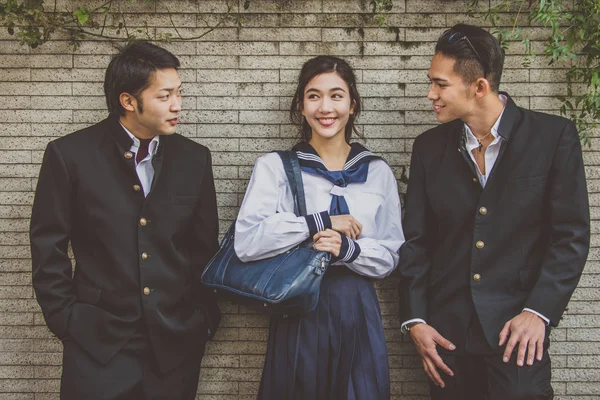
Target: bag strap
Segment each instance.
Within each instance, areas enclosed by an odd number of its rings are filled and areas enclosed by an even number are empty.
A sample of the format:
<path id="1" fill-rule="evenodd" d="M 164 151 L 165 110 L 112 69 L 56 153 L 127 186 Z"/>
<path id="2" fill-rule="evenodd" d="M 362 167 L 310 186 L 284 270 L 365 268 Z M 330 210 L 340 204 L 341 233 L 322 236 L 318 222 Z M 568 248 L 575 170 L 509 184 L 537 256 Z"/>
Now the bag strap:
<path id="1" fill-rule="evenodd" d="M 281 157 L 286 175 L 294 198 L 297 212 L 296 214 L 300 216 L 306 216 L 307 214 L 305 196 L 299 161 L 295 151 L 277 151 L 278 155 Z"/>

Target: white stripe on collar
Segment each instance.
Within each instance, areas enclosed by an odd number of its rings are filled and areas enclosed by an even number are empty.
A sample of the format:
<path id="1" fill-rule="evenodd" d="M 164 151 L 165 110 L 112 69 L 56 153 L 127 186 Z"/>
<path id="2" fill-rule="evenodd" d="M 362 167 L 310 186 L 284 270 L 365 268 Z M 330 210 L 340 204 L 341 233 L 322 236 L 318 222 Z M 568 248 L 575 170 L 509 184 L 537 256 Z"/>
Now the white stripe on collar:
<path id="1" fill-rule="evenodd" d="M 343 169 L 346 170 L 353 166 L 355 164 L 361 159 L 370 156 L 374 156 L 374 154 L 369 151 L 364 151 L 360 153 L 359 153 L 345 164 Z"/>
<path id="2" fill-rule="evenodd" d="M 307 153 L 299 151 L 297 151 L 297 154 L 298 158 L 311 161 L 317 161 L 324 165 L 324 163 L 322 159 L 318 156 L 311 153 Z"/>
<path id="3" fill-rule="evenodd" d="M 350 168 L 360 160 L 366 157 L 375 155 L 369 151 L 362 151 L 362 152 L 353 157 L 353 158 L 344 164 L 343 170 L 346 170 Z M 325 165 L 322 159 L 318 156 L 314 154 L 305 152 L 297 151 L 297 155 L 299 159 L 310 161 L 316 161 L 320 163 L 324 166 Z"/>

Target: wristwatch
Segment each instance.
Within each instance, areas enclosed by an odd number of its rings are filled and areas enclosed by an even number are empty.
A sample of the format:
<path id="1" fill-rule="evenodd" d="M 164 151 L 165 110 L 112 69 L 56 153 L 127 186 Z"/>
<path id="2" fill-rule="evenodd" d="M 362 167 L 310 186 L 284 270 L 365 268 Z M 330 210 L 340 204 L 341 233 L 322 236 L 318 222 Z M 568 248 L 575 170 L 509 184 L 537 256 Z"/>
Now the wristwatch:
<path id="1" fill-rule="evenodd" d="M 425 323 L 421 321 L 416 321 L 403 325 L 401 328 L 401 333 L 403 334 L 407 334 L 414 325 Z"/>

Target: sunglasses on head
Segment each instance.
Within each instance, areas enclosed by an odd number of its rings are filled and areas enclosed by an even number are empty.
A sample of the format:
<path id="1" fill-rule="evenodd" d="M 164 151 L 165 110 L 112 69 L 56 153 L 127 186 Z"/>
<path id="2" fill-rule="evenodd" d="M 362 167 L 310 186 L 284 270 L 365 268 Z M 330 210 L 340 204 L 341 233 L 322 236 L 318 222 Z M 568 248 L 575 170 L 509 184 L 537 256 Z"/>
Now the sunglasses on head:
<path id="1" fill-rule="evenodd" d="M 447 42 L 450 44 L 455 44 L 463 40 L 466 42 L 477 58 L 482 68 L 484 73 L 484 77 L 488 76 L 487 75 L 487 68 L 480 55 L 472 44 L 468 37 L 463 33 L 459 31 L 453 31 L 448 37 Z"/>

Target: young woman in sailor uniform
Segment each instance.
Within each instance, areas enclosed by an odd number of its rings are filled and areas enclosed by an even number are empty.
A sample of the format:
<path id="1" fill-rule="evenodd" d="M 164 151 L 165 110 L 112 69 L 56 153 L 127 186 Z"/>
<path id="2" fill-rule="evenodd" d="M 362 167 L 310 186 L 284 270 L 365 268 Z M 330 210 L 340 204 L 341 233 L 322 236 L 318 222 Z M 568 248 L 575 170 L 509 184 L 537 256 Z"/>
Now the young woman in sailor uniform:
<path id="1" fill-rule="evenodd" d="M 314 240 L 314 248 L 332 253 L 332 262 L 321 284 L 319 303 L 314 311 L 303 317 L 271 317 L 267 352 L 258 399 L 263 400 L 341 400 L 354 399 L 385 400 L 390 398 L 390 383 L 387 351 L 379 305 L 372 280 L 389 276 L 398 262 L 398 251 L 404 240 L 401 224 L 400 202 L 395 177 L 386 162 L 357 143 L 349 143 L 361 106 L 353 71 L 344 60 L 329 56 L 319 56 L 305 63 L 300 73 L 298 86 L 291 107 L 292 119 L 302 125 L 302 141 L 293 148 L 297 153 L 302 171 L 308 216 L 298 218 L 294 213 L 294 203 L 280 157 L 275 153 L 266 154 L 257 160 L 236 224 L 235 233 L 235 251 L 242 262 L 270 257 L 289 250 L 310 237 Z"/>

